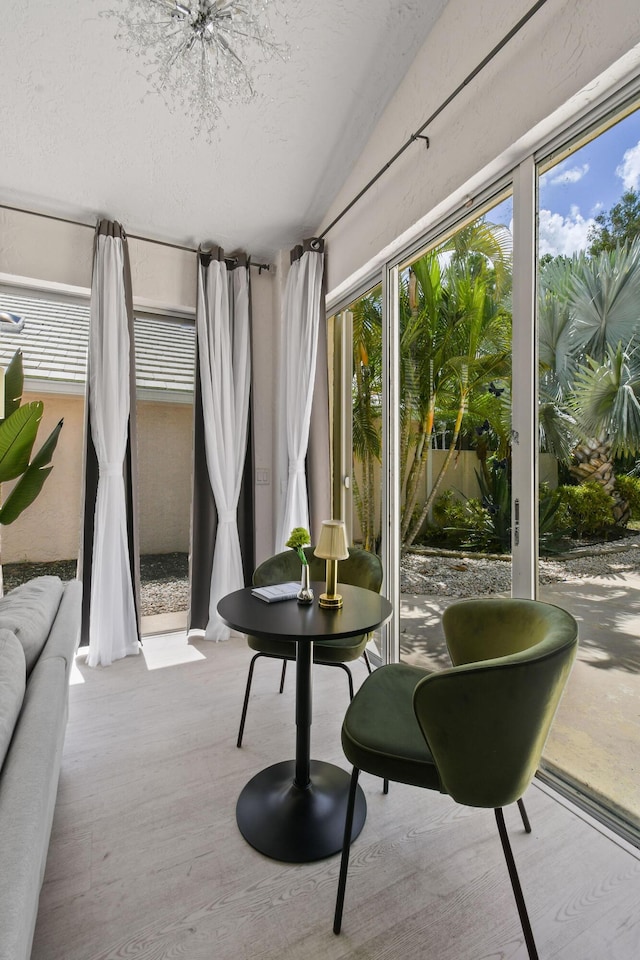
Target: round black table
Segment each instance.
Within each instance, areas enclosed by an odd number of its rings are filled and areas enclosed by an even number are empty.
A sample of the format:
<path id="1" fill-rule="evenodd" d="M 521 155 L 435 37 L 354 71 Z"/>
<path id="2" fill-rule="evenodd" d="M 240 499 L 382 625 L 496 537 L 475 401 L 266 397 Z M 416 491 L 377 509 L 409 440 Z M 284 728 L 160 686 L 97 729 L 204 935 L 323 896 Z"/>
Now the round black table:
<path id="1" fill-rule="evenodd" d="M 242 834 L 252 846 L 267 856 L 286 862 L 312 862 L 339 852 L 342 848 L 350 775 L 335 764 L 310 759 L 310 733 L 312 712 L 311 681 L 314 642 L 360 635 L 374 630 L 390 619 L 393 610 L 388 600 L 375 592 L 351 585 L 337 584 L 344 606 L 337 610 L 320 608 L 317 598 L 326 586 L 322 582 L 312 584 L 316 598 L 312 604 L 299 604 L 295 600 L 267 603 L 253 596 L 249 587 L 225 596 L 218 604 L 217 610 L 222 620 L 235 631 L 256 636 L 275 636 L 297 642 L 296 669 L 296 745 L 295 760 L 282 761 L 261 771 L 246 784 L 239 797 L 236 810 L 237 823 Z M 352 836 L 354 840 L 362 829 L 366 816 L 366 799 L 358 786 Z"/>

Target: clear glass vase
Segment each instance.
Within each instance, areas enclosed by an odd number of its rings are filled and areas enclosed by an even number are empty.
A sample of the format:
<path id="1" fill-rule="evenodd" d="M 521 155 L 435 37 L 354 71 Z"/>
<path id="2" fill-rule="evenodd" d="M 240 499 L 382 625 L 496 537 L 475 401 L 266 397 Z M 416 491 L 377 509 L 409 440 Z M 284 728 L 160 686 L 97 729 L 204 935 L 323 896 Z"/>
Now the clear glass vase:
<path id="1" fill-rule="evenodd" d="M 301 574 L 300 589 L 297 595 L 297 601 L 300 603 L 309 603 L 313 602 L 314 594 L 310 584 L 310 573 L 308 564 L 303 564 L 301 568 Z"/>

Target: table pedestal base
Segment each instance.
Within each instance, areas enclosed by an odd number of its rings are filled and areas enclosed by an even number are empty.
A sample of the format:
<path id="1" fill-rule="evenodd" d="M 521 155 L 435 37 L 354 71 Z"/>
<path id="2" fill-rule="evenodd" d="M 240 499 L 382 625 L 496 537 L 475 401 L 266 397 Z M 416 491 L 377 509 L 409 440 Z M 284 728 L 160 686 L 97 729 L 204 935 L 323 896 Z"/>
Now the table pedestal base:
<path id="1" fill-rule="evenodd" d="M 263 770 L 251 779 L 243 789 L 237 802 L 236 815 L 239 829 L 249 844 L 265 855 L 277 860 L 294 863 L 316 861 L 330 856 L 342 850 L 348 796 L 351 775 L 334 764 L 315 760 L 310 761 L 310 783 L 304 790 L 294 784 L 295 760 L 278 763 Z M 363 792 L 358 785 L 355 805 L 352 838 L 358 837 L 366 817 L 366 802 Z"/>

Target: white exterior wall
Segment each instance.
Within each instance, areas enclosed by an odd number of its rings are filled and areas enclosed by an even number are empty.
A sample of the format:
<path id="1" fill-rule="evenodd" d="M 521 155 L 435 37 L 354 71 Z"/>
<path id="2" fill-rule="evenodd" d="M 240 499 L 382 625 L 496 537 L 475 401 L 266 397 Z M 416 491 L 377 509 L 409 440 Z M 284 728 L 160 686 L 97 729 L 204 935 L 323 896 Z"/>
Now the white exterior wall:
<path id="1" fill-rule="evenodd" d="M 0 209 L 0 281 L 42 290 L 88 296 L 91 282 L 94 231 L 90 228 L 16 211 Z M 66 559 L 76 556 L 78 542 L 82 435 L 78 418 L 69 411 L 54 458 L 55 468 L 42 493 L 42 510 L 37 502 L 10 528 L 3 530 L 3 562 L 23 558 L 29 528 L 46 530 L 45 544 L 32 559 Z M 255 487 L 256 549 L 258 561 L 271 554 L 273 543 L 273 486 L 274 360 L 276 289 L 273 266 L 269 272 L 251 271 L 253 315 L 254 389 L 254 464 L 269 481 Z M 130 238 L 129 243 L 134 303 L 139 307 L 162 310 L 195 311 L 196 295 L 196 255 L 191 252 Z M 192 419 L 190 407 L 188 416 L 178 410 L 172 416 L 172 429 L 183 431 L 176 454 L 182 460 L 181 475 L 191 466 L 183 460 L 191 455 Z M 184 548 L 169 531 L 150 537 L 148 518 L 141 517 L 142 549 L 153 553 Z M 59 403 L 60 397 L 45 398 L 42 436 Z M 43 509 L 53 502 L 52 517 L 48 509 L 45 528 L 41 527 Z M 154 424 L 158 419 L 152 403 L 146 411 Z M 155 468 L 142 464 L 141 481 Z M 184 504 L 167 514 L 177 517 L 185 512 Z M 139 441 L 148 447 L 139 422 Z M 163 476 L 162 463 L 154 476 Z M 159 449 L 151 437 L 152 448 Z"/>
<path id="2" fill-rule="evenodd" d="M 418 139 L 327 235 L 329 301 L 332 306 L 375 267 L 444 216 L 458 209 L 482 185 L 507 172 L 565 117 L 571 117 L 602 96 L 611 85 L 640 71 L 640 5 L 634 0 L 550 0 L 423 133 L 430 138 L 430 149 Z M 532 5 L 531 0 L 451 0 L 384 113 L 359 160 L 317 232 L 323 230 L 499 42 Z"/>

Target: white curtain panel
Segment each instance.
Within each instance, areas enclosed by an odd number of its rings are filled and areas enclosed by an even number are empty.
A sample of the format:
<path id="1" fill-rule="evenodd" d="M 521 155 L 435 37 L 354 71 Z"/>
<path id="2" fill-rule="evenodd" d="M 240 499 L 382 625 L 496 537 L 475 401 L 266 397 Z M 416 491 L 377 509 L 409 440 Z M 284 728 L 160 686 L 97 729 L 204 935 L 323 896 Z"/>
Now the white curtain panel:
<path id="1" fill-rule="evenodd" d="M 276 538 L 276 552 L 283 550 L 292 529 L 299 526 L 309 530 L 309 512 L 305 466 L 314 387 L 323 278 L 324 253 L 308 250 L 291 264 L 285 288 L 281 348 L 280 409 L 285 425 L 288 472 L 284 500 L 279 515 Z"/>
<path id="2" fill-rule="evenodd" d="M 98 459 L 99 473 L 94 523 L 88 665 L 109 665 L 113 661 L 139 652 L 138 634 L 128 551 L 125 491 L 123 472 L 130 407 L 129 380 L 129 353 L 130 345 L 124 281 L 124 255 L 121 238 L 99 234 L 97 239 L 92 283 L 88 365 L 90 416 L 93 439 Z"/>
<path id="3" fill-rule="evenodd" d="M 246 454 L 251 370 L 248 268 L 240 267 L 229 271 L 224 261 L 212 259 L 207 267 L 199 258 L 198 277 L 198 297 L 196 318 L 207 467 L 217 510 L 217 526 L 209 604 L 209 618 L 204 638 L 217 641 L 228 639 L 231 630 L 218 618 L 217 605 L 221 597 L 245 586 L 237 521 L 237 509 Z"/>

